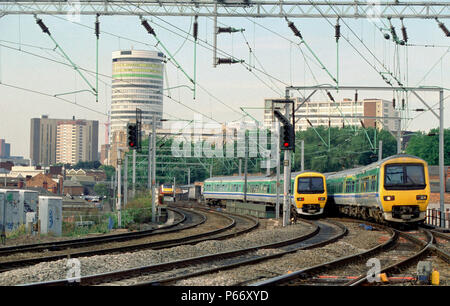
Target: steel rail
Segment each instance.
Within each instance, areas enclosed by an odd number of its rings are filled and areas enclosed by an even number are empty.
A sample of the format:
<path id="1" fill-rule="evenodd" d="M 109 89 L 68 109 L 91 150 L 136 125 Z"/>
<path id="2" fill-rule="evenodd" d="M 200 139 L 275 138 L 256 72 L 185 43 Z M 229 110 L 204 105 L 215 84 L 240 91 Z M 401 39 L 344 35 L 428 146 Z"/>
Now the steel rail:
<path id="1" fill-rule="evenodd" d="M 398 241 L 398 234 L 395 230 L 387 228 L 383 226 L 373 224 L 379 227 L 384 228 L 391 233 L 390 237 L 387 241 L 368 250 L 360 253 L 343 257 L 321 264 L 310 267 L 287 274 L 271 278 L 257 283 L 251 284 L 251 286 L 256 286 L 285 285 L 307 277 L 309 275 L 317 273 L 321 271 L 326 270 L 337 267 L 343 264 L 357 260 L 360 260 L 366 258 L 389 248 Z M 359 221 L 344 219 L 346 223 L 347 222 L 361 222 Z"/>
<path id="2" fill-rule="evenodd" d="M 80 277 L 79 281 L 75 283 L 67 279 L 27 284 L 23 286 L 35 286 L 72 285 L 89 286 L 99 284 L 103 284 L 107 282 L 117 281 L 138 276 L 145 274 L 150 274 L 167 271 L 200 263 L 208 262 L 214 260 L 230 258 L 245 254 L 262 249 L 279 247 L 303 241 L 317 235 L 319 229 L 317 225 L 313 230 L 305 235 L 291 239 L 289 239 L 279 242 L 273 243 L 247 248 L 206 255 L 184 259 L 163 263 L 123 270 L 104 273 Z"/>
<path id="3" fill-rule="evenodd" d="M 396 230 L 400 236 L 410 241 L 415 244 L 423 247 L 420 250 L 420 251 L 399 262 L 393 264 L 381 269 L 380 273 L 388 273 L 399 269 L 404 266 L 406 266 L 415 261 L 419 259 L 423 256 L 427 254 L 431 249 L 434 239 L 431 233 L 427 230 L 423 230 L 429 240 L 425 242 L 411 235 L 404 232 L 398 231 Z M 368 283 L 368 275 L 362 275 L 355 279 L 350 281 L 345 284 L 347 286 L 355 286 L 364 284 Z"/>
<path id="4" fill-rule="evenodd" d="M 68 252 L 64 254 L 46 256 L 42 257 L 35 257 L 12 261 L 0 262 L 0 272 L 3 272 L 11 270 L 15 268 L 22 267 L 38 263 L 58 260 L 66 258 L 87 257 L 85 256 L 101 255 L 120 252 L 144 249 L 159 249 L 188 243 L 191 240 L 206 236 L 213 235 L 231 228 L 235 226 L 234 220 L 228 217 L 232 222 L 225 227 L 211 231 L 193 235 L 179 238 L 146 243 L 140 243 L 131 245 L 93 250 L 74 252 Z M 202 219 L 198 222 L 182 228 L 184 230 L 188 228 L 192 228 L 204 223 L 206 220 L 206 216 L 202 215 Z M 180 229 L 167 230 L 165 233 L 179 231 Z"/>
<path id="5" fill-rule="evenodd" d="M 159 234 L 166 233 L 165 229 L 171 229 L 174 231 L 178 231 L 185 228 L 173 229 L 172 228 L 186 221 L 186 215 L 177 209 L 172 208 L 168 208 L 181 216 L 181 219 L 171 224 L 163 225 L 159 227 L 141 231 L 116 234 L 94 237 L 83 238 L 52 242 L 48 242 L 33 244 L 18 245 L 0 248 L 0 256 L 9 255 L 20 252 L 36 252 L 44 250 L 48 250 L 53 251 L 76 246 L 87 246 L 93 244 L 104 243 L 114 241 L 121 241 L 126 240 Z"/>
<path id="6" fill-rule="evenodd" d="M 347 228 L 340 225 L 341 224 L 333 223 L 343 230 L 330 238 L 322 240 L 322 241 L 299 247 L 286 251 L 275 254 L 258 257 L 240 261 L 234 263 L 196 272 L 191 273 L 180 276 L 177 276 L 160 280 L 153 281 L 147 282 L 141 282 L 132 286 L 145 286 L 166 285 L 170 285 L 180 280 L 199 276 L 214 273 L 219 271 L 223 271 L 235 268 L 246 265 L 255 264 L 259 262 L 281 257 L 285 255 L 293 253 L 302 250 L 310 249 L 319 247 L 333 242 L 345 236 L 348 232 Z M 303 236 L 303 244 L 307 242 L 306 240 L 310 238 L 315 237 L 320 232 L 320 228 L 316 226 L 316 230 L 307 235 Z M 242 284 L 236 284 L 239 285 L 244 285 Z"/>

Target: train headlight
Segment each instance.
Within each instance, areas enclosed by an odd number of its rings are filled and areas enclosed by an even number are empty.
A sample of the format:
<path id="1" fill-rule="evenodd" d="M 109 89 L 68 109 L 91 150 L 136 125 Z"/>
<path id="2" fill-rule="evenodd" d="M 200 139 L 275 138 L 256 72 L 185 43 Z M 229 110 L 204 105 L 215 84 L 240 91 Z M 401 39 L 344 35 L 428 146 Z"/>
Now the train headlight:
<path id="1" fill-rule="evenodd" d="M 299 201 L 304 201 L 304 198 L 302 197 L 296 199 Z"/>
<path id="2" fill-rule="evenodd" d="M 321 201 L 325 201 L 325 197 L 319 197 L 318 200 Z"/>
<path id="3" fill-rule="evenodd" d="M 427 200 L 427 195 L 417 195 L 416 198 L 418 200 Z"/>
<path id="4" fill-rule="evenodd" d="M 384 200 L 387 201 L 394 201 L 395 200 L 395 196 L 384 196 Z"/>

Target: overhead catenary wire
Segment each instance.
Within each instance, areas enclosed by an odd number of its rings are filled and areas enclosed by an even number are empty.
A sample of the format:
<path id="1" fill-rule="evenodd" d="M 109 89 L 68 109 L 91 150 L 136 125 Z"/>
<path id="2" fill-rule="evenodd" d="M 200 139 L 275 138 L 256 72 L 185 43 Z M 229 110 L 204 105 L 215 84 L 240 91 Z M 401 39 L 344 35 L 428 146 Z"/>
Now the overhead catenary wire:
<path id="1" fill-rule="evenodd" d="M 320 65 L 322 69 L 326 72 L 335 83 L 338 83 L 336 79 L 323 64 L 315 53 L 304 39 L 300 32 L 297 28 L 293 22 L 289 21 L 287 17 L 285 17 L 286 20 L 288 24 L 288 27 L 291 29 L 295 36 L 299 37 L 301 41 L 307 48 L 311 53 Z"/>
<path id="2" fill-rule="evenodd" d="M 163 22 L 167 23 L 171 26 L 182 32 L 184 32 L 186 31 L 169 23 L 165 20 L 161 19 Z M 218 101 L 222 104 L 236 112 L 235 110 L 231 108 L 225 103 L 217 99 L 217 97 L 214 97 L 214 99 Z M 179 33 L 175 32 L 172 31 L 160 25 L 159 26 L 175 34 L 180 35 Z M 247 65 L 245 66 L 249 66 L 242 60 L 237 60 L 243 63 Z M 255 75 L 260 81 L 261 79 L 254 74 L 255 73 L 251 71 L 251 73 Z M 203 89 L 204 88 L 197 83 L 197 86 Z M 152 23 L 158 24 L 156 22 L 152 21 Z M 219 49 L 217 51 L 224 52 Z M 200 39 L 198 39 L 198 41 L 203 41 Z M 227 53 L 224 54 L 228 55 Z M 232 56 L 231 58 L 233 59 Z M 239 114 L 241 114 L 240 112 Z"/>
<path id="3" fill-rule="evenodd" d="M 102 31 L 102 33 L 105 33 L 109 35 L 114 36 L 120 39 L 125 39 L 134 42 L 140 43 L 148 46 L 157 47 L 157 45 L 153 45 L 143 42 L 136 40 L 131 39 L 127 37 L 115 34 L 110 32 Z M 71 22 L 83 27 L 90 28 L 88 29 L 92 29 L 92 28 L 83 24 L 75 22 Z M 59 17 L 60 16 L 51 15 L 51 16 L 65 21 L 69 21 L 67 19 Z M 168 96 L 171 99 L 177 102 L 177 103 L 181 103 L 183 105 L 180 101 L 174 100 L 172 97 Z M 206 117 L 211 119 L 211 116 L 204 116 Z M 212 119 L 214 121 L 219 122 L 218 120 Z M 215 97 L 216 100 L 219 98 Z M 225 106 L 226 104 L 222 102 Z M 171 61 L 170 61 L 171 63 L 173 62 Z"/>
<path id="4" fill-rule="evenodd" d="M 52 59 L 23 50 L 0 44 L 1 46 L 15 50 L 21 52 L 47 60 L 60 64 L 67 66 L 72 66 L 70 64 Z M 171 100 L 189 109 L 194 112 L 202 115 L 209 119 L 218 123 L 222 123 L 221 122 L 190 107 L 166 94 L 162 93 L 165 96 Z M 61 98 L 58 96 L 44 93 L 33 90 L 28 90 L 33 92 L 38 93 L 60 99 L 75 105 L 80 105 L 76 103 L 66 99 Z M 96 72 L 77 66 L 79 69 L 89 73 L 95 74 Z M 105 77 L 112 79 L 112 76 L 106 75 L 99 73 L 100 76 Z M 100 80 L 104 84 L 111 87 L 111 85 L 107 83 Z M 117 92 L 123 92 L 119 89 L 113 89 Z M 91 109 L 87 107 L 81 106 L 87 109 Z M 131 86 L 134 83 L 129 82 Z M 123 82 L 127 82 L 126 80 L 122 80 Z M 23 88 L 17 87 L 19 90 Z M 105 114 L 104 112 L 100 114 Z M 22 89 L 25 90 L 27 89 Z"/>
<path id="5" fill-rule="evenodd" d="M 181 36 L 179 32 L 187 34 L 189 33 L 185 31 L 185 30 L 172 24 L 166 20 L 157 16 L 153 15 L 152 13 L 133 3 L 125 0 L 125 2 L 136 7 L 142 11 L 158 19 L 176 29 L 178 32 L 175 32 L 159 24 L 153 20 L 152 21 L 153 23 L 166 30 L 176 35 Z M 218 48 L 217 47 L 217 51 L 222 55 L 233 58 L 238 61 L 243 65 L 245 66 L 249 66 L 250 65 L 244 61 L 246 60 L 241 60 L 233 57 L 233 56 L 222 50 Z M 198 41 L 205 44 L 201 46 L 209 50 L 213 50 L 213 45 L 212 45 L 205 40 L 203 40 L 199 38 Z M 290 85 L 277 78 L 272 75 L 269 75 L 265 74 L 269 77 L 287 86 Z M 253 69 L 257 70 L 261 73 L 265 73 L 264 72 L 257 68 L 253 67 Z M 126 10 L 128 10 L 127 9 L 119 5 L 118 6 L 120 7 Z"/>
<path id="6" fill-rule="evenodd" d="M 373 57 L 383 68 L 387 72 L 384 72 L 388 74 L 397 82 L 399 86 L 403 86 L 402 82 L 398 80 L 382 62 L 376 56 L 353 30 L 345 21 L 343 18 L 342 21 L 344 24 L 361 43 L 365 48 Z M 393 86 L 393 84 L 385 77 L 383 73 L 378 70 L 376 66 L 369 62 L 367 58 L 352 44 L 348 38 L 343 35 L 342 36 L 347 42 L 361 57 L 370 66 L 377 72 L 388 85 Z M 319 12 L 324 19 L 332 26 L 333 25 L 328 19 L 314 3 L 310 0 L 308 0 Z M 330 8 L 335 12 L 335 14 L 339 16 L 338 12 L 335 9 L 331 4 L 329 4 Z"/>
<path id="7" fill-rule="evenodd" d="M 55 44 L 57 48 L 61 51 L 65 58 L 69 61 L 72 66 L 89 86 L 92 90 L 95 96 L 97 94 L 96 90 L 85 77 L 78 69 L 74 62 L 67 56 L 67 55 L 61 47 L 56 41 L 51 34 L 48 28 L 40 18 L 39 18 L 35 15 L 36 22 L 43 32 L 48 35 Z"/>

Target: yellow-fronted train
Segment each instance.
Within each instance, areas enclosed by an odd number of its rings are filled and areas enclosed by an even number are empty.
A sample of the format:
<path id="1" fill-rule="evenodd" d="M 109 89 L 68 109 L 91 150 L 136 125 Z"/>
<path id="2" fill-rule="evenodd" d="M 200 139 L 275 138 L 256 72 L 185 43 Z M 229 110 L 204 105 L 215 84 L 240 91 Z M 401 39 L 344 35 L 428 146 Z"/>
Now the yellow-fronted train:
<path id="1" fill-rule="evenodd" d="M 426 211 L 430 196 L 430 188 L 427 162 L 415 156 L 400 154 L 389 157 L 377 162 L 361 167 L 334 173 L 325 173 L 328 195 L 328 201 L 327 206 L 340 213 L 367 220 L 373 220 L 380 223 L 422 223 L 426 217 Z"/>
<path id="2" fill-rule="evenodd" d="M 291 173 L 290 189 L 292 191 L 290 197 L 291 203 L 295 204 L 293 207 L 298 214 L 305 215 L 320 215 L 324 213 L 324 209 L 327 201 L 327 189 L 324 175 L 320 173 L 311 171 L 304 171 Z M 205 180 L 203 188 L 203 194 L 206 204 L 210 205 L 225 206 L 228 201 L 244 202 L 244 176 L 227 176 L 225 177 L 213 177 Z M 275 209 L 277 193 L 276 188 L 276 176 L 248 176 L 247 181 L 247 188 L 246 199 L 247 203 L 266 205 L 269 208 Z M 283 190 L 284 182 L 282 178 L 280 180 L 279 199 L 280 207 L 282 207 L 283 199 Z"/>

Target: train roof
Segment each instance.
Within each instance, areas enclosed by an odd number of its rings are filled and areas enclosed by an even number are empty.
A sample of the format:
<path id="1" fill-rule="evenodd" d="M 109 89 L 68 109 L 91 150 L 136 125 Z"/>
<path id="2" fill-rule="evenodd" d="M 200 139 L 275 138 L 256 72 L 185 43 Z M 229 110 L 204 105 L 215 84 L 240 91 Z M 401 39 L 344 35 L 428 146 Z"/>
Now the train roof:
<path id="1" fill-rule="evenodd" d="M 396 154 L 370 164 L 356 168 L 348 169 L 342 171 L 321 173 L 316 171 L 305 170 L 291 173 L 291 178 L 295 178 L 296 176 L 300 174 L 309 172 L 318 174 L 323 175 L 328 178 L 328 177 L 336 175 L 349 175 L 363 171 L 375 168 L 390 160 L 403 157 L 415 158 L 420 160 L 426 163 L 424 160 L 416 156 L 411 155 L 407 154 Z M 212 177 L 205 180 L 205 182 L 218 181 L 241 181 L 246 178 L 243 176 L 222 176 L 218 177 Z M 248 176 L 247 179 L 249 181 L 272 181 L 276 179 L 276 175 L 272 175 L 270 176 Z M 280 179 L 284 179 L 283 175 L 280 175 Z"/>
<path id="2" fill-rule="evenodd" d="M 216 181 L 241 181 L 245 179 L 245 176 L 224 176 L 220 177 L 212 177 L 205 180 L 205 182 Z M 247 177 L 247 181 L 272 181 L 276 179 L 276 175 L 272 175 L 270 176 L 249 176 Z M 291 173 L 291 178 L 295 178 L 298 175 L 304 173 L 312 173 L 320 175 L 324 175 L 321 173 L 316 171 L 312 171 L 306 170 L 304 171 L 299 171 Z M 280 175 L 280 179 L 282 179 L 285 177 L 282 175 Z"/>
<path id="3" fill-rule="evenodd" d="M 418 159 L 426 163 L 426 161 L 416 156 L 411 155 L 407 154 L 396 154 L 370 164 L 363 166 L 355 168 L 343 170 L 342 171 L 334 172 L 324 173 L 325 177 L 327 178 L 334 175 L 349 175 L 363 171 L 375 168 L 381 165 L 390 160 L 392 160 L 398 158 L 402 158 L 406 157 Z"/>

